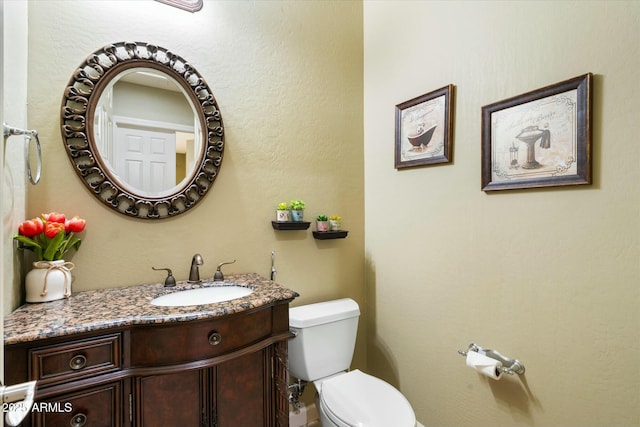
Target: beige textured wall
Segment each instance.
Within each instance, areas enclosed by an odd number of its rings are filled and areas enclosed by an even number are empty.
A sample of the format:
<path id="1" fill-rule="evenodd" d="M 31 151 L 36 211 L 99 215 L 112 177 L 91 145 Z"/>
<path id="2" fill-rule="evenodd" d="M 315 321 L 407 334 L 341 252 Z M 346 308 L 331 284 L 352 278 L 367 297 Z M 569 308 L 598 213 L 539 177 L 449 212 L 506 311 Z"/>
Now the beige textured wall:
<path id="1" fill-rule="evenodd" d="M 2 65 L 4 62 L 3 52 L 4 54 L 4 34 L 0 33 L 0 63 L 0 81 L 3 86 L 3 90 L 0 93 L 0 121 L 4 122 L 4 71 Z M 7 275 L 5 266 L 3 261 L 3 271 L 1 276 L 0 274 L 0 292 L 2 292 L 3 298 L 3 304 L 0 304 L 0 317 L 4 316 L 4 284 L 7 280 L 6 277 Z M 4 246 L 6 241 L 8 241 L 8 236 L 5 236 L 5 229 L 4 226 L 0 239 L 0 260 L 5 260 L 4 255 L 5 250 Z M 0 152 L 0 176 L 4 176 L 4 144 L 3 148 Z M 0 367 L 4 366 L 4 342 L 0 342 Z M 4 27 L 4 5 L 3 1 L 0 5 L 0 22 L 2 22 Z M 3 200 L 2 206 L 4 206 L 4 184 L 0 185 L 0 200 Z M 0 368 L 0 382 L 4 383 L 4 369 Z M 4 337 L 3 322 L 0 325 L 0 332 Z"/>
<path id="2" fill-rule="evenodd" d="M 2 151 L 0 173 L 2 189 L 1 193 L 2 229 L 0 256 L 1 264 L 2 311 L 8 314 L 20 301 L 20 276 L 21 258 L 15 255 L 12 236 L 25 215 L 27 181 L 24 157 L 24 136 L 12 136 L 5 140 Z M 17 128 L 34 129 L 33 125 L 27 121 L 27 85 L 25 76 L 27 71 L 27 26 L 28 10 L 26 2 L 8 1 L 2 4 L 2 63 L 2 78 L 0 82 L 2 86 L 2 122 Z"/>
<path id="3" fill-rule="evenodd" d="M 80 251 L 71 259 L 76 265 L 74 291 L 162 281 L 164 276 L 150 267 L 170 267 L 179 281 L 187 278 L 193 253 L 201 253 L 204 259 L 201 276 L 212 276 L 218 263 L 238 259 L 236 264 L 225 267 L 224 272 L 256 272 L 269 277 L 271 250 L 276 250 L 277 281 L 302 294 L 296 304 L 350 295 L 363 303 L 364 262 L 362 60 L 362 4 L 349 2 L 246 2 L 206 1 L 202 10 L 193 14 L 153 1 L 33 1 L 29 2 L 29 120 L 40 128 L 45 162 L 42 183 L 28 192 L 28 214 L 32 216 L 52 210 L 85 217 L 88 225 Z M 200 204 L 184 214 L 168 220 L 148 221 L 131 219 L 110 210 L 92 196 L 71 169 L 59 132 L 59 110 L 63 89 L 77 66 L 93 51 L 115 41 L 149 41 L 174 51 L 196 66 L 213 91 L 220 106 L 226 130 L 225 156 L 219 176 L 213 187 Z M 321 213 L 342 215 L 349 235 L 345 240 L 316 241 L 308 231 L 279 232 L 272 229 L 276 203 L 301 197 L 307 204 L 306 218 L 312 220 Z"/>
<path id="4" fill-rule="evenodd" d="M 427 426 L 640 426 L 640 286 L 640 190 L 638 128 L 640 113 L 640 2 L 405 2 L 364 2 L 365 84 L 365 186 L 367 285 L 369 310 L 368 368 L 399 386 L 414 406 L 419 419 Z M 594 73 L 593 186 L 485 194 L 480 190 L 481 106 L 588 72 Z M 450 83 L 456 85 L 453 164 L 399 171 L 393 168 L 394 105 Z M 524 361 L 527 375 L 494 382 L 469 370 L 457 352 L 473 341 Z"/>

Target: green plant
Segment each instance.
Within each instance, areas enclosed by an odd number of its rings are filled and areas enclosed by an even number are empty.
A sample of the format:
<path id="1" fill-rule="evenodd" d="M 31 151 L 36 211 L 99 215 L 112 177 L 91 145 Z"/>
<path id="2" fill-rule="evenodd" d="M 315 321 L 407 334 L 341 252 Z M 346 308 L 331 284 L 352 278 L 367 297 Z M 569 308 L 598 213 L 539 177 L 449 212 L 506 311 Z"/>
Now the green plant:
<path id="1" fill-rule="evenodd" d="M 318 221 L 327 221 L 328 219 L 328 217 L 326 215 L 322 214 L 323 215 L 318 215 L 316 219 Z"/>
<path id="2" fill-rule="evenodd" d="M 329 220 L 339 221 L 343 218 L 341 216 L 337 215 L 333 215 L 329 217 Z"/>
<path id="3" fill-rule="evenodd" d="M 287 210 L 288 206 L 286 202 L 280 202 L 277 206 L 277 210 Z"/>
<path id="4" fill-rule="evenodd" d="M 69 250 L 73 248 L 77 251 L 81 244 L 81 239 L 74 234 L 84 231 L 86 224 L 86 220 L 75 216 L 68 220 L 65 215 L 57 212 L 51 212 L 31 220 L 27 220 L 20 224 L 18 228 L 18 233 L 12 237 L 19 242 L 18 250 L 29 250 L 34 252 L 36 257 L 39 261 L 48 261 L 61 260 Z"/>
<path id="5" fill-rule="evenodd" d="M 291 209 L 294 210 L 304 210 L 306 206 L 304 201 L 300 200 L 291 200 L 289 204 Z"/>

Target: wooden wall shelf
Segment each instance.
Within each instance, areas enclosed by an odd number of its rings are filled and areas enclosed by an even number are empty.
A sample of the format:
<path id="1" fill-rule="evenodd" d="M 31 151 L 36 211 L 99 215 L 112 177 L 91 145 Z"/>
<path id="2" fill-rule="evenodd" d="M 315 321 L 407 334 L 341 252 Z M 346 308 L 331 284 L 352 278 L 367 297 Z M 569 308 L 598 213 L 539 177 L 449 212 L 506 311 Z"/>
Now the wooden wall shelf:
<path id="1" fill-rule="evenodd" d="M 272 225 L 274 229 L 279 230 L 304 230 L 308 229 L 311 223 L 309 222 L 299 221 L 301 222 L 294 221 L 282 222 L 272 221 Z"/>
<path id="2" fill-rule="evenodd" d="M 345 238 L 349 232 L 344 230 L 339 230 L 337 231 L 331 231 L 323 232 L 313 231 L 313 235 L 315 239 L 323 240 L 334 239 Z"/>

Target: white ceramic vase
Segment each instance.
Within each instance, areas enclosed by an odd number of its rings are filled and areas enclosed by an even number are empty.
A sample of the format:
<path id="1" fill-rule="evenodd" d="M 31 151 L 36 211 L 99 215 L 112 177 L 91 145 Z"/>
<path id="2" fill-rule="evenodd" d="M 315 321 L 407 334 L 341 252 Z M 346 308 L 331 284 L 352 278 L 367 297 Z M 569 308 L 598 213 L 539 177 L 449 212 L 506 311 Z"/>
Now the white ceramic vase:
<path id="1" fill-rule="evenodd" d="M 62 260 L 54 261 L 37 261 L 33 263 L 33 269 L 27 273 L 25 279 L 26 297 L 26 301 L 31 303 L 38 302 L 44 302 L 67 298 L 71 295 L 71 289 L 72 279 L 71 270 L 74 266 L 73 263 Z"/>

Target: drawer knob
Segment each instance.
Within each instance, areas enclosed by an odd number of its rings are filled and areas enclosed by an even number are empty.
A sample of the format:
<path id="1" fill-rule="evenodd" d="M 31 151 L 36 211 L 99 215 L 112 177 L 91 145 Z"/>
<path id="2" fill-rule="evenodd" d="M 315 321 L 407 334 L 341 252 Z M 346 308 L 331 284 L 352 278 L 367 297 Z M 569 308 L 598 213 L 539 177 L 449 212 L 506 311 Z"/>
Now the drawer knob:
<path id="1" fill-rule="evenodd" d="M 86 365 L 87 360 L 85 356 L 83 355 L 76 355 L 70 360 L 69 365 L 72 370 L 79 370 L 85 367 Z"/>
<path id="2" fill-rule="evenodd" d="M 85 425 L 87 421 L 87 417 L 86 415 L 82 413 L 78 413 L 71 418 L 70 425 L 72 427 L 81 427 Z"/>
<path id="3" fill-rule="evenodd" d="M 218 332 L 214 332 L 212 333 L 211 333 L 208 340 L 209 340 L 209 344 L 213 346 L 220 344 L 222 337 Z"/>

